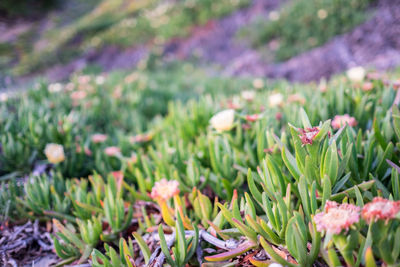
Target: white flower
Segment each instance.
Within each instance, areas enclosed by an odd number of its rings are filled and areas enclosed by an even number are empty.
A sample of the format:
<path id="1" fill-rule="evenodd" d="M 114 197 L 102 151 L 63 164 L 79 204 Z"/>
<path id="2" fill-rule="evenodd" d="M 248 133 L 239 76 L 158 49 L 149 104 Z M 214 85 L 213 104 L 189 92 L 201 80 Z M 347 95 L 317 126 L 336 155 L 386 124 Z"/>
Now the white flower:
<path id="1" fill-rule="evenodd" d="M 273 263 L 268 266 L 270 267 L 283 267 L 281 264 L 277 263 Z"/>
<path id="2" fill-rule="evenodd" d="M 271 11 L 268 15 L 268 16 L 271 21 L 275 21 L 279 20 L 280 16 L 280 13 L 277 11 Z"/>
<path id="3" fill-rule="evenodd" d="M 234 119 L 235 111 L 232 109 L 227 109 L 216 114 L 211 118 L 210 122 L 213 128 L 215 128 L 218 132 L 227 131 L 233 128 Z"/>
<path id="4" fill-rule="evenodd" d="M 53 83 L 55 84 L 50 84 L 48 87 L 48 91 L 51 93 L 55 93 L 60 92 L 63 88 L 62 84 L 60 83 Z"/>
<path id="5" fill-rule="evenodd" d="M 101 85 L 104 84 L 105 80 L 105 77 L 100 75 L 101 76 L 97 76 L 95 80 L 95 81 L 97 85 Z"/>
<path id="6" fill-rule="evenodd" d="M 253 101 L 256 95 L 256 92 L 252 90 L 245 90 L 241 92 L 241 95 L 243 99 L 250 102 L 251 101 Z"/>
<path id="7" fill-rule="evenodd" d="M 8 98 L 8 94 L 6 93 L 0 93 L 0 101 L 3 102 L 7 102 Z"/>
<path id="8" fill-rule="evenodd" d="M 283 95 L 279 93 L 275 93 L 275 94 L 270 95 L 268 100 L 269 102 L 270 107 L 276 107 L 282 105 L 284 98 L 284 96 Z"/>
<path id="9" fill-rule="evenodd" d="M 366 74 L 365 70 L 364 68 L 359 66 L 360 67 L 356 67 L 349 69 L 346 73 L 348 78 L 353 82 L 359 82 L 363 81 Z"/>
<path id="10" fill-rule="evenodd" d="M 46 145 L 45 150 L 44 152 L 49 162 L 55 164 L 59 163 L 65 160 L 64 150 L 62 145 L 51 143 Z"/>

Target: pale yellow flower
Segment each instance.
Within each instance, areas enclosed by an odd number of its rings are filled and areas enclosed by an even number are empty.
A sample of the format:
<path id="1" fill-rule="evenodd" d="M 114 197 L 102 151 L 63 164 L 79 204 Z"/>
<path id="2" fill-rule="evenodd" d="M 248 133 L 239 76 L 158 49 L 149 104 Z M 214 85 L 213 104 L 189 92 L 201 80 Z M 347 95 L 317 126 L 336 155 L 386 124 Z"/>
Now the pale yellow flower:
<path id="1" fill-rule="evenodd" d="M 51 143 L 46 145 L 45 150 L 44 152 L 49 162 L 55 164 L 59 163 L 65 160 L 64 150 L 62 145 Z"/>
<path id="2" fill-rule="evenodd" d="M 270 95 L 268 99 L 269 103 L 270 108 L 271 107 L 275 107 L 280 106 L 283 104 L 284 96 L 280 93 L 275 93 L 271 95 Z"/>
<path id="3" fill-rule="evenodd" d="M 233 126 L 234 120 L 235 111 L 232 109 L 227 109 L 216 114 L 211 118 L 210 122 L 213 128 L 217 130 L 219 132 L 231 130 Z"/>
<path id="4" fill-rule="evenodd" d="M 252 90 L 245 90 L 241 92 L 241 95 L 243 99 L 250 102 L 253 101 L 256 95 L 256 92 Z"/>

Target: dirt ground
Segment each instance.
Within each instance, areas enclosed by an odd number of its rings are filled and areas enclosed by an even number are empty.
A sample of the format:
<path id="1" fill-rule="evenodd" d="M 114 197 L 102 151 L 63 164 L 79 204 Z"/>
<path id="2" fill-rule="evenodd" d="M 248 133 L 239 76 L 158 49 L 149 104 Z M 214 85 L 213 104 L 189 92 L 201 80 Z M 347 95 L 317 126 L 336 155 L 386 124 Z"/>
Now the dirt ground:
<path id="1" fill-rule="evenodd" d="M 169 40 L 162 48 L 165 60 L 178 59 L 182 60 L 195 59 L 200 66 L 216 65 L 223 75 L 238 76 L 253 76 L 275 78 L 285 78 L 292 81 L 306 82 L 316 80 L 342 72 L 353 66 L 360 65 L 379 70 L 392 69 L 400 65 L 400 0 L 378 0 L 376 7 L 371 12 L 371 18 L 348 33 L 336 37 L 324 45 L 294 57 L 285 62 L 277 63 L 267 59 L 257 50 L 253 49 L 248 41 L 237 38 L 237 32 L 252 21 L 256 16 L 267 16 L 271 11 L 276 10 L 286 1 L 282 0 L 254 0 L 249 6 L 221 19 L 209 21 L 206 25 L 194 27 L 189 37 Z M 78 71 L 90 64 L 101 65 L 105 71 L 134 68 L 140 60 L 148 55 L 152 45 L 134 46 L 124 50 L 111 46 L 98 51 L 91 51 L 64 65 L 55 65 L 40 74 L 52 81 L 66 80 L 72 72 Z M 11 38 L 13 29 L 9 28 L 10 33 L 5 35 Z M 31 76 L 21 78 L 21 81 L 28 81 Z"/>

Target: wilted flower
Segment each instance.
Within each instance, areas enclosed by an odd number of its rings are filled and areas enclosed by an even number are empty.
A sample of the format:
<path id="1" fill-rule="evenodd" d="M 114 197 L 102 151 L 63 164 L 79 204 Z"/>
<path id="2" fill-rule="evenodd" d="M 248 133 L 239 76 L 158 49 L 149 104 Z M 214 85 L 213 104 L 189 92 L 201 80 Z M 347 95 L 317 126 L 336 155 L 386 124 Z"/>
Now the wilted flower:
<path id="1" fill-rule="evenodd" d="M 229 109 L 220 112 L 214 115 L 210 120 L 210 122 L 213 128 L 215 128 L 218 132 L 227 131 L 233 128 L 234 118 L 235 112 L 233 109 Z"/>
<path id="2" fill-rule="evenodd" d="M 106 147 L 104 151 L 106 155 L 111 156 L 117 156 L 121 154 L 121 152 L 120 148 L 115 146 L 110 146 L 112 147 Z"/>
<path id="3" fill-rule="evenodd" d="M 343 115 L 336 115 L 332 121 L 332 126 L 334 129 L 338 129 L 347 124 L 348 125 L 352 127 L 357 125 L 357 122 L 355 118 L 350 116 L 347 114 Z"/>
<path id="4" fill-rule="evenodd" d="M 253 80 L 252 84 L 254 88 L 259 89 L 263 88 L 264 86 L 264 82 L 261 78 L 257 78 Z"/>
<path id="5" fill-rule="evenodd" d="M 245 98 L 245 100 L 250 102 L 254 100 L 256 93 L 255 91 L 249 90 L 245 90 L 241 92 L 241 95 L 244 100 Z"/>
<path id="6" fill-rule="evenodd" d="M 62 84 L 60 83 L 53 83 L 55 84 L 50 84 L 48 87 L 48 91 L 52 93 L 60 92 L 63 88 Z"/>
<path id="7" fill-rule="evenodd" d="M 299 136 L 301 140 L 303 145 L 310 144 L 312 144 L 315 137 L 318 133 L 319 133 L 320 129 L 319 127 L 315 127 L 311 128 L 299 129 L 300 133 L 300 135 Z"/>
<path id="8" fill-rule="evenodd" d="M 164 178 L 164 179 L 161 180 L 155 183 L 151 193 L 151 198 L 156 199 L 167 200 L 171 198 L 175 195 L 179 194 L 179 185 L 178 181 L 174 180 L 169 181 Z"/>
<path id="9" fill-rule="evenodd" d="M 365 82 L 362 87 L 362 90 L 367 92 L 372 90 L 373 88 L 374 87 L 372 82 Z"/>
<path id="10" fill-rule="evenodd" d="M 361 82 L 363 81 L 366 74 L 365 70 L 364 68 L 359 66 L 360 67 L 356 67 L 349 69 L 346 73 L 348 78 L 353 82 Z"/>
<path id="11" fill-rule="evenodd" d="M 362 217 L 369 223 L 373 221 L 380 220 L 384 220 L 388 221 L 389 219 L 393 219 L 400 211 L 400 201 L 393 201 L 379 197 L 375 197 L 372 202 L 369 203 L 364 206 L 362 210 Z"/>
<path id="12" fill-rule="evenodd" d="M 319 213 L 315 215 L 314 220 L 316 224 L 317 230 L 320 232 L 324 231 L 335 234 L 340 234 L 344 230 L 348 230 L 350 226 L 358 222 L 360 217 L 360 208 L 352 204 L 347 204 L 347 203 L 339 205 L 337 202 L 331 201 L 327 201 L 325 207 L 325 211 Z"/>
<path id="13" fill-rule="evenodd" d="M 108 137 L 107 135 L 103 134 L 93 134 L 91 138 L 91 140 L 95 143 L 101 143 L 106 141 Z"/>
<path id="14" fill-rule="evenodd" d="M 297 94 L 293 94 L 289 95 L 288 100 L 288 102 L 293 103 L 293 102 L 297 102 L 301 104 L 302 105 L 304 105 L 306 101 L 306 100 L 301 94 L 295 93 Z"/>
<path id="15" fill-rule="evenodd" d="M 270 95 L 268 99 L 270 107 L 274 107 L 281 106 L 283 103 L 284 96 L 280 93 L 276 93 L 271 95 Z"/>
<path id="16" fill-rule="evenodd" d="M 259 114 L 254 114 L 250 115 L 246 115 L 246 117 L 245 117 L 247 121 L 252 122 L 254 122 L 258 120 L 260 116 Z"/>
<path id="17" fill-rule="evenodd" d="M 55 164 L 59 163 L 65 160 L 64 150 L 62 145 L 51 143 L 46 145 L 44 152 L 49 162 Z"/>

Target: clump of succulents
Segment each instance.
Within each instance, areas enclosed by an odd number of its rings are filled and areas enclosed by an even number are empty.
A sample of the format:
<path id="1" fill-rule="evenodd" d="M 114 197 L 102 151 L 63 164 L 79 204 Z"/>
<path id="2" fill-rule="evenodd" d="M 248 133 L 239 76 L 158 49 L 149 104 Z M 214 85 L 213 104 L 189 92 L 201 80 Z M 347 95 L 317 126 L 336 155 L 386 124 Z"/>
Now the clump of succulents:
<path id="1" fill-rule="evenodd" d="M 56 96 L 45 83 L 0 104 L 0 139 L 2 143 L 0 170 L 4 181 L 0 189 L 0 219 L 16 224 L 31 219 L 38 219 L 51 225 L 55 249 L 61 264 L 90 262 L 94 266 L 186 265 L 223 266 L 247 264 L 267 266 L 273 263 L 285 266 L 313 266 L 316 262 L 323 266 L 395 266 L 400 263 L 400 181 L 399 176 L 400 116 L 397 85 L 389 79 L 364 74 L 355 81 L 340 76 L 322 85 L 289 87 L 285 82 L 277 82 L 273 87 L 262 80 L 238 80 L 230 91 L 224 90 L 230 82 L 221 78 L 212 82 L 220 93 L 201 95 L 189 101 L 170 102 L 163 117 L 144 115 L 137 104 L 146 99 L 141 92 L 148 87 L 159 87 L 168 83 L 164 80 L 149 81 L 150 73 L 136 71 L 133 79 L 106 77 L 104 83 L 96 83 L 96 77 L 78 76 L 71 83 L 60 85 Z M 371 83 L 373 89 L 365 90 L 364 83 Z"/>

